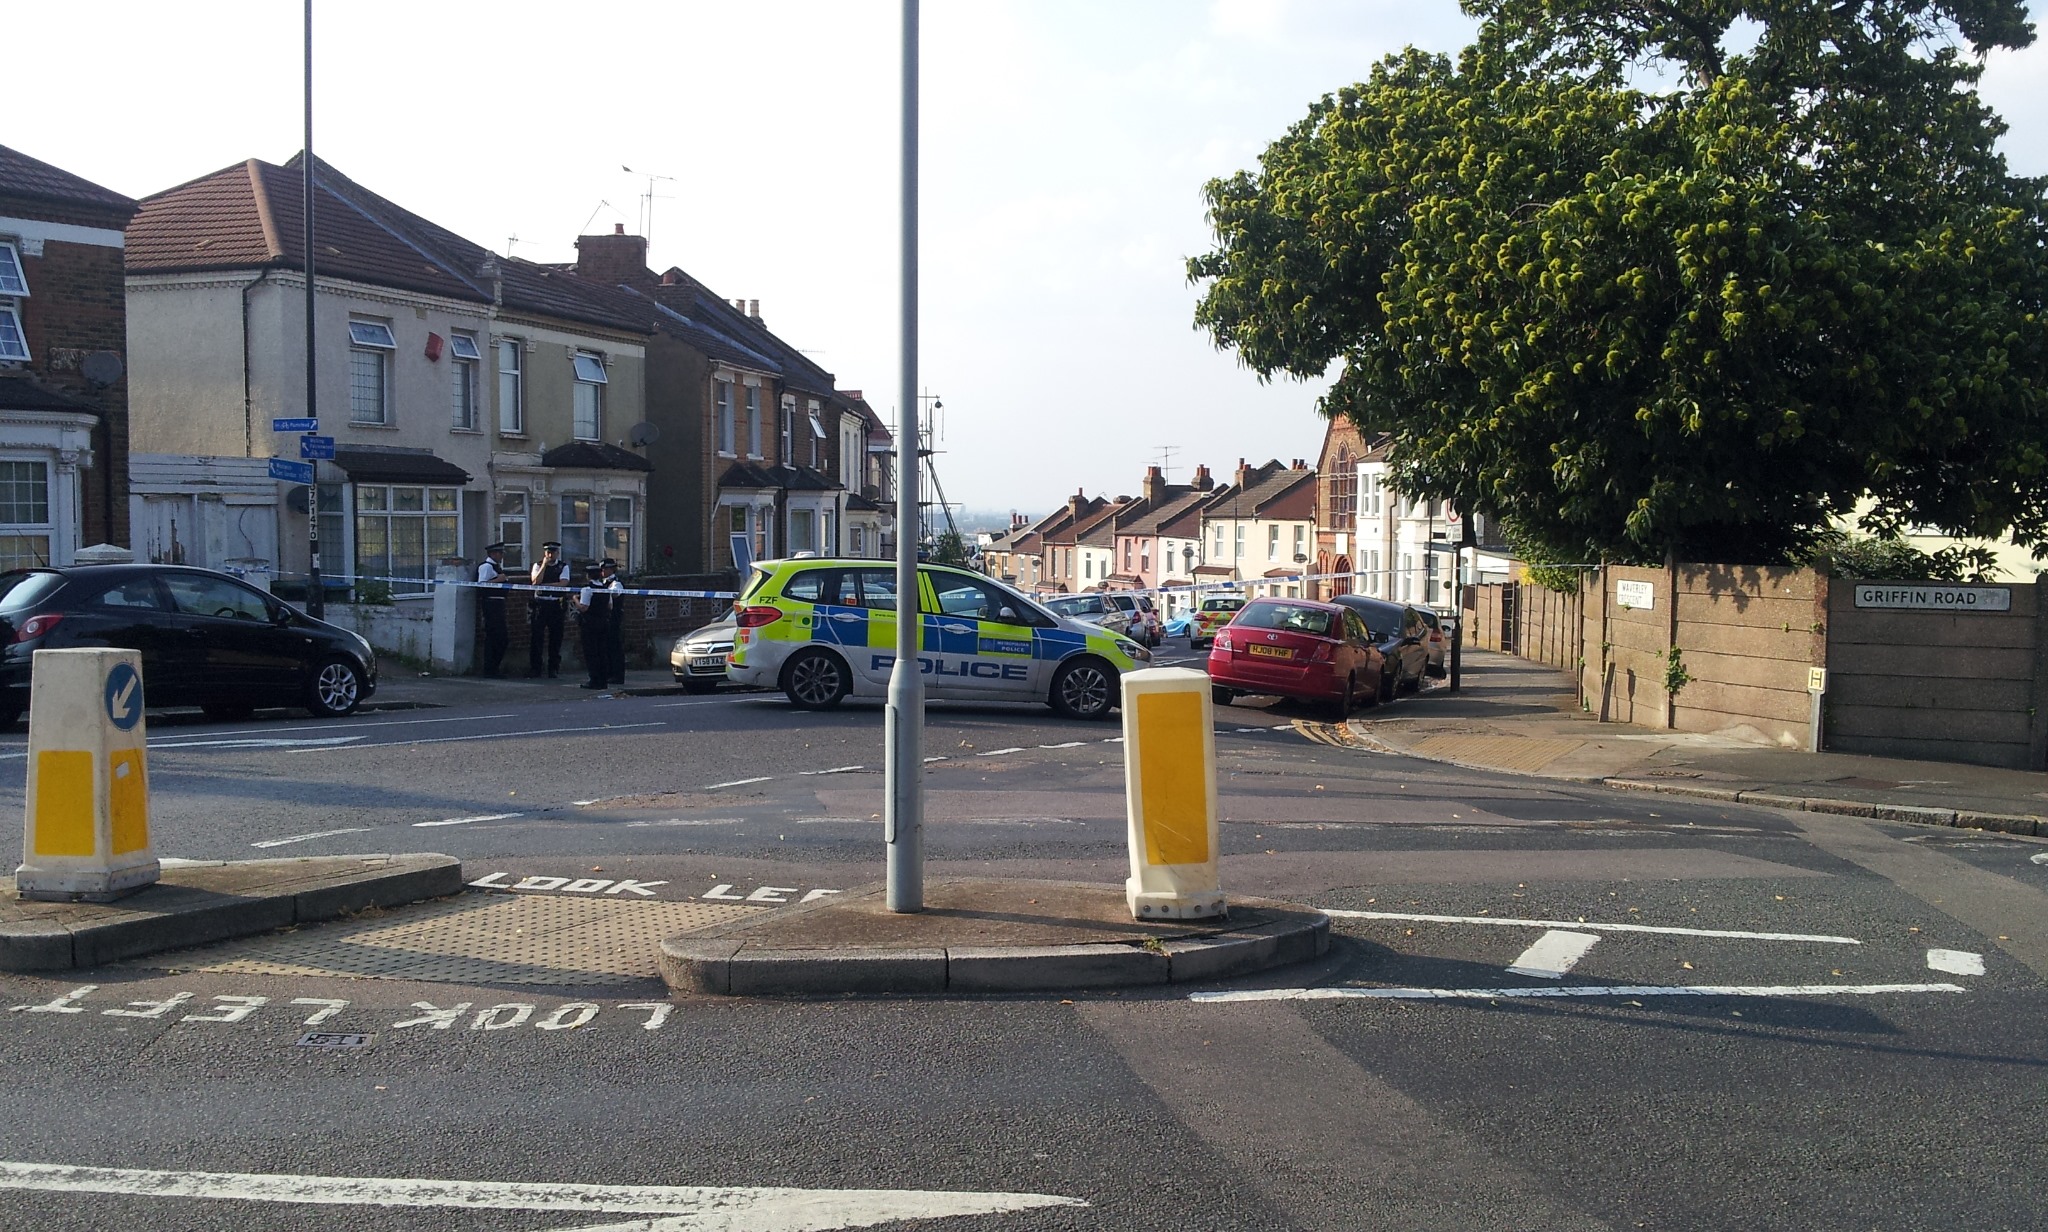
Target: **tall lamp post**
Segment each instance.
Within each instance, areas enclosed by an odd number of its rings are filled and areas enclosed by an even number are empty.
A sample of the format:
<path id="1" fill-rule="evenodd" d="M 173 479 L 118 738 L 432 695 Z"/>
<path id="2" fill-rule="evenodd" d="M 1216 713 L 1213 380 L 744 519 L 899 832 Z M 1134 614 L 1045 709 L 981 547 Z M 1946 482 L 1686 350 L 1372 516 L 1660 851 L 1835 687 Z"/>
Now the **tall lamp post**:
<path id="1" fill-rule="evenodd" d="M 918 263 L 918 54 L 919 0 L 902 0 L 900 349 L 898 489 L 896 656 L 890 674 L 885 729 L 887 779 L 885 804 L 886 904 L 891 912 L 906 913 L 923 910 L 922 817 L 924 688 L 918 655 L 920 619 L 917 546 L 922 534 L 919 483 L 921 445 L 917 391 Z"/>
<path id="2" fill-rule="evenodd" d="M 317 418 L 315 327 L 315 208 L 314 201 L 312 0 L 304 0 L 304 132 L 302 199 L 303 246 L 305 262 L 305 417 Z M 318 461 L 314 461 L 314 482 L 308 485 L 309 561 L 307 612 L 316 618 L 324 617 L 324 596 L 321 575 L 317 470 Z"/>

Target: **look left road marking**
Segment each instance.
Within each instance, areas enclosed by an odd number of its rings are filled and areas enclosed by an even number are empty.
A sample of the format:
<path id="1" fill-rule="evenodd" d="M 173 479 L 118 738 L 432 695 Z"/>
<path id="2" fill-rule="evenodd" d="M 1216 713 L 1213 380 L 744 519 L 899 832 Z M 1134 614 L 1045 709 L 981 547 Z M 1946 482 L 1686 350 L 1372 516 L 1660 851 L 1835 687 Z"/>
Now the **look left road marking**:
<path id="1" fill-rule="evenodd" d="M 640 1186 L 165 1171 L 0 1161 L 0 1188 L 48 1192 L 348 1206 L 517 1210 L 658 1217 L 632 1226 L 645 1232 L 675 1232 L 712 1225 L 738 1232 L 823 1232 L 903 1220 L 1004 1213 L 1055 1206 L 1086 1207 L 1086 1201 L 1064 1196 L 1027 1193 L 688 1186 Z M 620 1225 L 585 1225 L 586 1232 Z"/>
<path id="2" fill-rule="evenodd" d="M 1600 939 L 1596 934 L 1551 930 L 1526 949 L 1508 968 L 1509 973 L 1539 978 L 1560 979 L 1577 964 Z"/>

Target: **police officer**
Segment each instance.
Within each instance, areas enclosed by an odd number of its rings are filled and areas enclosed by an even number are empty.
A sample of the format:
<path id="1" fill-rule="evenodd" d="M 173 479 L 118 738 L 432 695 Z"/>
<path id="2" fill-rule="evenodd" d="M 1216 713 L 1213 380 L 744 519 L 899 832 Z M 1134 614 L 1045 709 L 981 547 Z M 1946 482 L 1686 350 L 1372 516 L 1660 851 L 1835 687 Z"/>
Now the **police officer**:
<path id="1" fill-rule="evenodd" d="M 506 591 L 494 588 L 507 580 L 502 564 L 506 545 L 502 541 L 485 546 L 486 557 L 477 567 L 476 581 L 482 586 L 493 588 L 482 590 L 480 599 L 484 628 L 483 674 L 489 677 L 502 676 L 501 666 L 509 641 L 506 613 Z"/>
<path id="2" fill-rule="evenodd" d="M 624 587 L 618 575 L 617 561 L 607 557 L 600 564 L 603 580 L 609 593 L 608 662 L 608 681 L 622 686 L 625 682 L 625 656 L 623 630 L 625 611 Z"/>
<path id="3" fill-rule="evenodd" d="M 591 564 L 587 570 L 585 585 L 578 591 L 575 601 L 579 618 L 579 630 L 582 653 L 590 678 L 578 687 L 586 689 L 606 689 L 610 665 L 610 613 L 614 596 L 602 577 L 602 564 Z"/>
<path id="4" fill-rule="evenodd" d="M 560 667 L 565 618 L 565 590 L 547 590 L 531 592 L 529 656 L 529 677 L 541 677 L 544 662 L 547 677 L 557 677 Z M 560 586 L 568 581 L 568 568 L 560 555 L 561 544 L 556 540 L 542 543 L 542 559 L 531 567 L 529 581 L 533 586 Z M 546 644 L 543 660 L 543 640 Z"/>

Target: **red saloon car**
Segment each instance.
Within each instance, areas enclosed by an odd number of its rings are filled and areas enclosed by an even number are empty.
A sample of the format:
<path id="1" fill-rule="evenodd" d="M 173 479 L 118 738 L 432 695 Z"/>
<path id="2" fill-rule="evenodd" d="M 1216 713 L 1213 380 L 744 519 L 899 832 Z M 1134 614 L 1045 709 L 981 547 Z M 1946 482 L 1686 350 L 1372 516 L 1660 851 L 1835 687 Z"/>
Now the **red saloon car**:
<path id="1" fill-rule="evenodd" d="M 1370 705 L 1381 696 L 1384 659 L 1365 623 L 1353 612 L 1335 604 L 1307 600 L 1263 598 L 1251 601 L 1216 635 L 1207 665 L 1216 704 L 1226 705 L 1239 694 L 1275 695 L 1325 705 L 1333 717 L 1342 720 L 1361 700 Z"/>

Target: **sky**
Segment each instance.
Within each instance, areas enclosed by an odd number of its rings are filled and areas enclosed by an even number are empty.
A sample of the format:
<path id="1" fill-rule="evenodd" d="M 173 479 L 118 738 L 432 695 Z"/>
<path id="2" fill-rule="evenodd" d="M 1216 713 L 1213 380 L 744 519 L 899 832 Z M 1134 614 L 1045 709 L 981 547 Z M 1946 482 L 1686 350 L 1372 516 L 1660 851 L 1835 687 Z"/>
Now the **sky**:
<path id="1" fill-rule="evenodd" d="M 1245 167 L 1320 95 L 1364 77 L 1377 59 L 1406 45 L 1454 52 L 1472 31 L 1452 0 L 927 0 L 922 7 L 919 392 L 941 399 L 938 473 L 948 499 L 970 509 L 1044 513 L 1073 493 L 1133 494 L 1152 463 L 1184 482 L 1198 462 L 1225 476 L 1240 460 L 1315 458 L 1325 426 L 1313 407 L 1326 382 L 1260 381 L 1194 330 L 1185 259 L 1209 247 L 1201 185 Z M 572 261 L 576 235 L 625 228 L 648 235 L 653 268 L 680 265 L 726 298 L 759 299 L 766 324 L 893 420 L 898 403 L 899 5 L 892 0 L 581 0 L 574 4 L 314 0 L 315 152 L 357 182 L 487 247 L 537 261 Z M 302 6 L 289 0 L 48 0 L 9 7 L 11 96 L 63 102 L 12 109 L 0 142 L 131 196 L 145 196 L 252 157 L 282 163 L 302 145 Z M 2048 175 L 2048 46 L 1991 57 L 1981 91 L 2012 127 L 2002 145 L 2016 173 Z"/>

